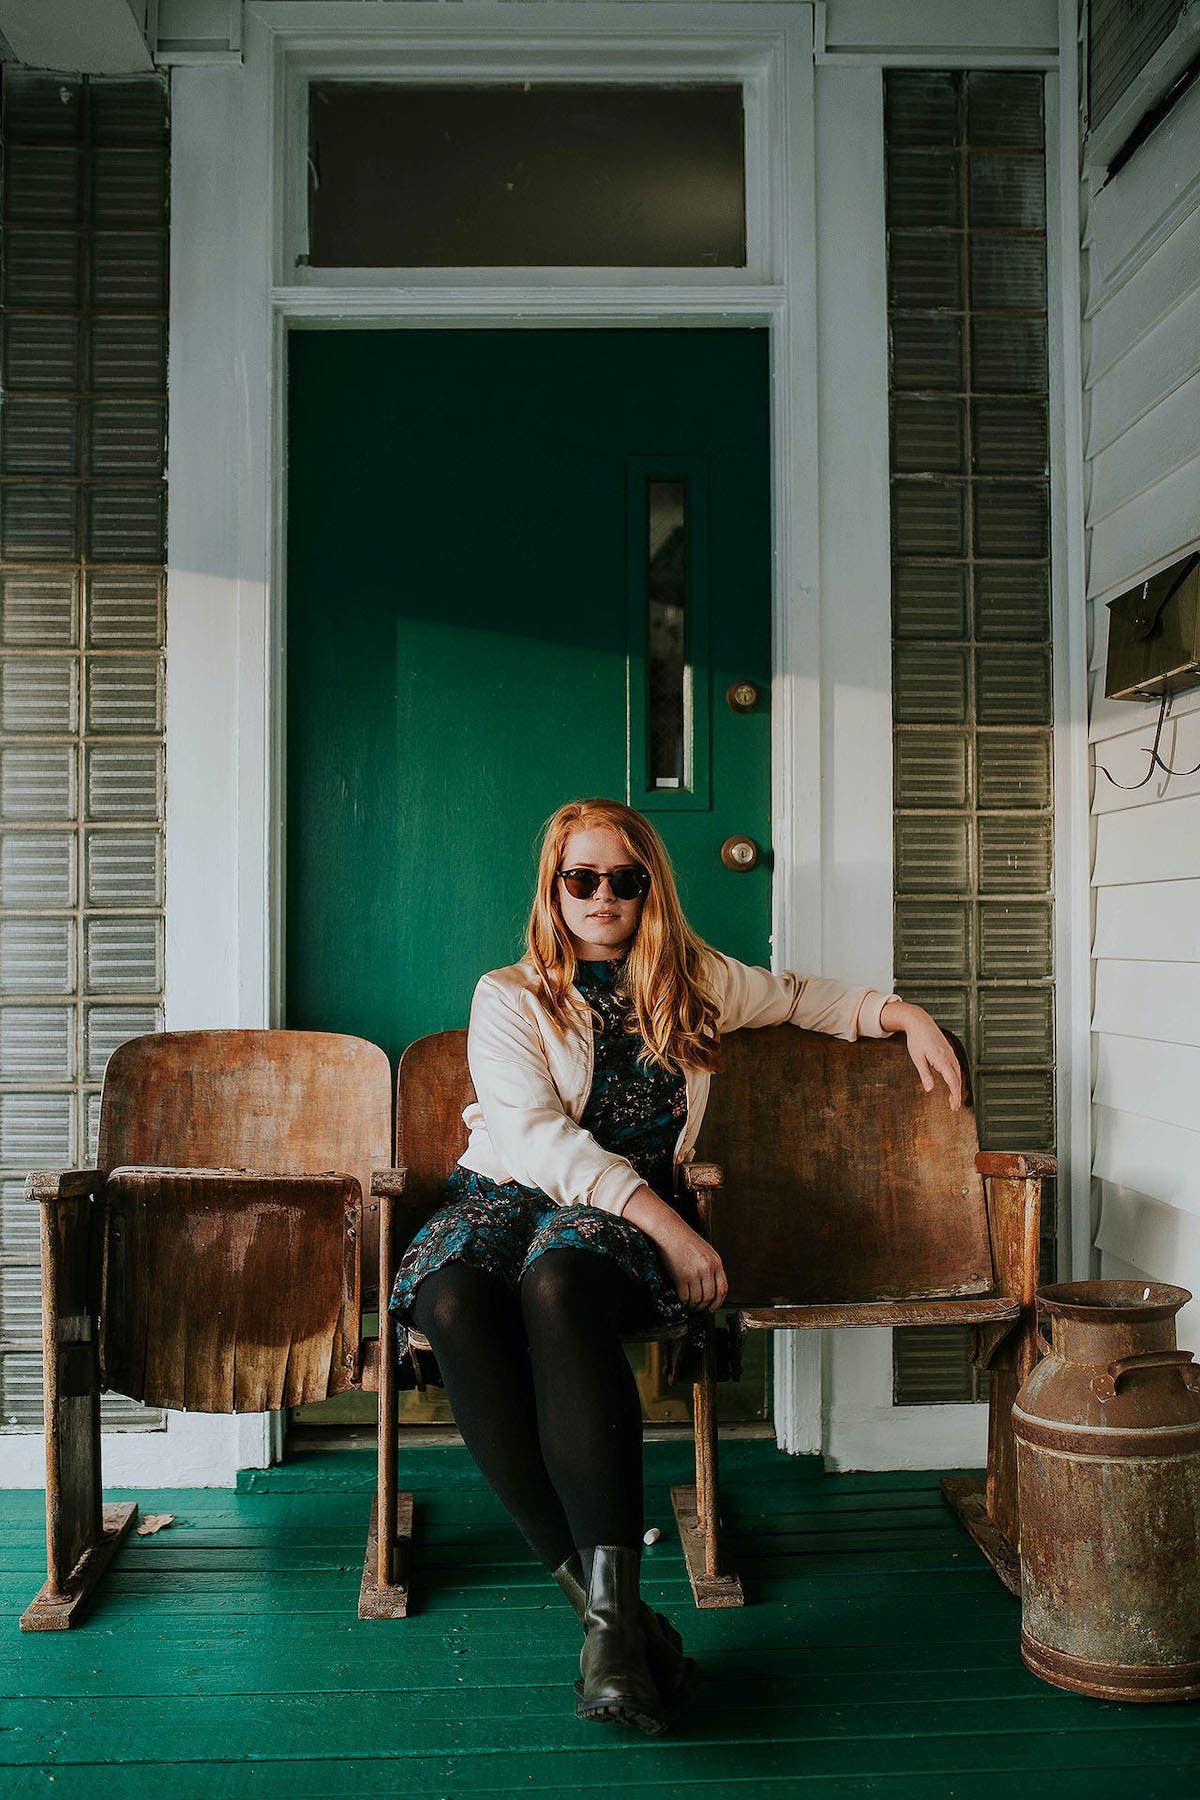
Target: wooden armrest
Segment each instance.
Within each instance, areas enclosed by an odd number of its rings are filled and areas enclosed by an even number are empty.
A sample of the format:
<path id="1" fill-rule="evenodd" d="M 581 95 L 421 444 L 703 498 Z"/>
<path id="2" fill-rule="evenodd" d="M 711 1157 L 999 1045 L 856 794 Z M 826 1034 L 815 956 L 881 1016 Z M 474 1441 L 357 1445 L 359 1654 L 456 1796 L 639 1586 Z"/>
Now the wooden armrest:
<path id="1" fill-rule="evenodd" d="M 407 1179 L 407 1171 L 404 1167 L 372 1171 L 370 1183 L 370 1197 L 375 1198 L 399 1198 L 404 1195 Z"/>
<path id="2" fill-rule="evenodd" d="M 98 1169 L 81 1169 L 55 1172 L 35 1172 L 28 1175 L 25 1185 L 25 1198 L 43 1204 L 77 1199 L 101 1193 L 105 1180 L 105 1172 Z"/>
<path id="3" fill-rule="evenodd" d="M 1057 1161 L 1056 1156 L 1040 1153 L 983 1152 L 976 1156 L 975 1165 L 977 1172 L 983 1176 L 1004 1179 L 1018 1179 L 1033 1177 L 1053 1176 L 1057 1174 Z"/>
<path id="4" fill-rule="evenodd" d="M 683 1166 L 683 1178 L 685 1187 L 693 1191 L 711 1190 L 723 1186 L 723 1171 L 719 1165 L 708 1163 L 690 1163 Z"/>

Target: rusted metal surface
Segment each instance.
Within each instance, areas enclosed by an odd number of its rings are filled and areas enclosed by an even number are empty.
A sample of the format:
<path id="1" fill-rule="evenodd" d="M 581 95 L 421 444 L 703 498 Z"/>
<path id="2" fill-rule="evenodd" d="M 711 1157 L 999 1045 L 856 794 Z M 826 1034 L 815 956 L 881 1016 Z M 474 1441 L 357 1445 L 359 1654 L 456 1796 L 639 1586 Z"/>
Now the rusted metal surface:
<path id="1" fill-rule="evenodd" d="M 1051 1322 L 1051 1341 L 1017 1397 L 1013 1418 L 1018 1461 L 1023 1611 L 1022 1653 L 1028 1666 L 1052 1684 L 1101 1697 L 1146 1701 L 1200 1698 L 1200 1371 L 1175 1344 L 1175 1315 L 1191 1296 L 1184 1289 L 1158 1284 L 1104 1281 L 1059 1284 L 1039 1291 L 1038 1308 Z"/>

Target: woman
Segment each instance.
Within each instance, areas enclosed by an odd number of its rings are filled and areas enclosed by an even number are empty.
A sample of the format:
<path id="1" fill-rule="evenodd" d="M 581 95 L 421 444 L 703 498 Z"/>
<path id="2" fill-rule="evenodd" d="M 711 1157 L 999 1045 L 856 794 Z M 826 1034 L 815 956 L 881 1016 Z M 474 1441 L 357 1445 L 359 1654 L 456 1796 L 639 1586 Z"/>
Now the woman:
<path id="1" fill-rule="evenodd" d="M 639 1599 L 642 1534 L 642 1410 L 621 1334 L 659 1324 L 704 1319 L 726 1298 L 726 1278 L 718 1253 L 697 1231 L 688 1195 L 676 1191 L 676 1170 L 692 1156 L 723 1031 L 785 1022 L 851 1039 L 902 1032 L 927 1091 L 940 1073 L 956 1108 L 961 1100 L 959 1065 L 950 1044 L 923 1009 L 834 980 L 773 973 L 726 958 L 699 939 L 684 919 L 666 850 L 647 818 L 613 800 L 593 799 L 563 805 L 545 825 L 525 960 L 481 977 L 472 1001 L 467 1054 L 478 1101 L 463 1113 L 471 1136 L 437 1211 L 417 1234 L 402 1261 L 391 1301 L 404 1354 L 411 1323 L 430 1340 L 466 1446 L 540 1559 L 573 1604 L 585 1629 L 577 1715 L 663 1731 L 694 1670 L 672 1626 Z"/>

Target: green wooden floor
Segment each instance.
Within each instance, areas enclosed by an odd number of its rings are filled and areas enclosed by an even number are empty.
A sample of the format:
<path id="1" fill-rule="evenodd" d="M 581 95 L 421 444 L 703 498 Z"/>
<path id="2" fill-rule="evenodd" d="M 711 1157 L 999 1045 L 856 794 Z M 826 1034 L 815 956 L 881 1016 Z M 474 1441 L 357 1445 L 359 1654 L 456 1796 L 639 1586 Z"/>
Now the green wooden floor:
<path id="1" fill-rule="evenodd" d="M 702 1681 L 670 1737 L 656 1741 L 574 1719 L 571 1687 L 580 1635 L 563 1599 L 533 1563 L 459 1446 L 402 1451 L 405 1482 L 416 1490 L 419 1587 L 415 1615 L 400 1623 L 359 1623 L 356 1604 L 372 1473 L 368 1454 L 312 1455 L 244 1480 L 244 1490 L 163 1490 L 134 1494 L 146 1512 L 174 1511 L 175 1526 L 124 1546 L 87 1624 L 70 1634 L 20 1635 L 16 1618 L 45 1571 L 40 1494 L 1 1494 L 4 1602 L 0 1794 L 77 1800 L 215 1800 L 219 1796 L 338 1800 L 345 1796 L 551 1796 L 608 1790 L 722 1800 L 751 1795 L 1024 1798 L 1039 1775 L 1055 1800 L 1200 1794 L 1200 1705 L 1133 1707 L 1065 1696 L 1025 1672 L 1018 1653 L 1019 1609 L 942 1506 L 933 1474 L 823 1476 L 816 1462 L 783 1457 L 766 1441 L 734 1441 L 723 1448 L 727 1508 L 749 1601 L 742 1611 L 694 1613 L 670 1525 L 669 1484 L 688 1472 L 688 1446 L 672 1441 L 647 1445 L 647 1516 L 665 1535 L 647 1555 L 645 1591 L 666 1606 L 701 1663 Z"/>

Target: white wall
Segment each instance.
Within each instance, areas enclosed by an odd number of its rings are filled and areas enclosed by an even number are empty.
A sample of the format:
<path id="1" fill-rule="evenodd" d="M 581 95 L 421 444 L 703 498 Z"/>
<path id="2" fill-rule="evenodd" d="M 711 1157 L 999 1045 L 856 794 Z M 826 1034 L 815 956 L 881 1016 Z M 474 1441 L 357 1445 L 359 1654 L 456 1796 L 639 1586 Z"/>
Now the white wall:
<path id="1" fill-rule="evenodd" d="M 1127 165 L 1100 191 L 1085 177 L 1082 201 L 1083 343 L 1087 549 L 1093 763 L 1094 1151 L 1102 1274 L 1116 1278 L 1133 1272 L 1200 1290 L 1200 777 L 1155 777 L 1135 792 L 1120 792 L 1100 771 L 1106 767 L 1119 782 L 1137 782 L 1146 771 L 1158 707 L 1103 698 L 1109 599 L 1200 543 L 1200 87 L 1194 87 Z M 1177 697 L 1162 747 L 1166 762 L 1181 769 L 1200 763 L 1200 687 Z M 1199 1299 L 1180 1316 L 1180 1343 L 1200 1351 Z"/>

